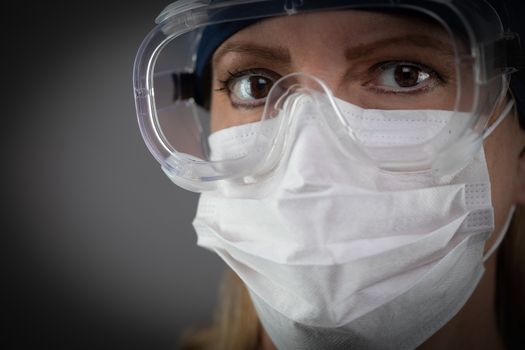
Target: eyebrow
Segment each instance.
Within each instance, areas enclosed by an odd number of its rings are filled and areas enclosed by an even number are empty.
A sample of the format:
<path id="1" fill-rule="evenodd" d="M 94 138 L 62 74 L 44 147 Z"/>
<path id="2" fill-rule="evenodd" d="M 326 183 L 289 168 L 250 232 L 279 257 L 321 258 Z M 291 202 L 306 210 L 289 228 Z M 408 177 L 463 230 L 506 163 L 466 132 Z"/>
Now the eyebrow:
<path id="1" fill-rule="evenodd" d="M 214 55 L 212 61 L 214 66 L 222 57 L 229 53 L 237 53 L 248 54 L 263 59 L 286 65 L 291 64 L 291 56 L 288 49 L 286 47 L 278 46 L 266 46 L 248 43 L 239 43 L 226 43 L 220 48 L 217 51 Z"/>
<path id="2" fill-rule="evenodd" d="M 436 51 L 442 55 L 454 56 L 455 52 L 452 46 L 444 43 L 436 38 L 424 35 L 402 35 L 404 36 L 386 38 L 376 41 L 370 43 L 362 44 L 352 47 L 346 49 L 344 54 L 347 61 L 354 60 L 362 57 L 370 52 L 370 51 L 396 45 L 402 44 L 431 49 Z"/>
<path id="3" fill-rule="evenodd" d="M 359 44 L 355 46 L 347 48 L 344 53 L 345 58 L 350 61 L 358 59 L 375 50 L 396 45 L 404 44 L 418 47 L 431 49 L 440 53 L 442 55 L 455 56 L 454 48 L 433 37 L 425 35 L 404 35 L 397 37 L 391 37 L 364 44 Z M 216 65 L 222 57 L 229 53 L 237 53 L 246 54 L 277 63 L 289 65 L 291 62 L 291 56 L 287 48 L 282 46 L 267 46 L 242 42 L 224 43 L 213 56 L 212 61 L 213 65 Z"/>

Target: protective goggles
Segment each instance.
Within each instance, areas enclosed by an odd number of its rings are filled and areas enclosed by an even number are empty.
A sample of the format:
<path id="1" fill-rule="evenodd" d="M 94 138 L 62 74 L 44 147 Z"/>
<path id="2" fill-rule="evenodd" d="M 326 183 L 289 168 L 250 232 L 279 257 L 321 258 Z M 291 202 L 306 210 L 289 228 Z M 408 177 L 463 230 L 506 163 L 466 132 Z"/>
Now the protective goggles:
<path id="1" fill-rule="evenodd" d="M 135 100 L 141 132 L 148 147 L 169 177 L 179 186 L 194 191 L 214 190 L 221 181 L 251 184 L 271 176 L 273 170 L 286 159 L 285 153 L 293 146 L 293 132 L 296 104 L 305 96 L 330 138 L 337 141 L 350 166 L 369 166 L 393 172 L 437 171 L 442 173 L 459 168 L 479 149 L 490 117 L 505 95 L 507 87 L 507 75 L 515 70 L 509 58 L 517 47 L 513 36 L 504 32 L 498 16 L 486 2 L 478 0 L 320 1 L 299 1 L 246 0 L 242 1 L 178 1 L 167 7 L 157 19 L 157 25 L 145 39 L 136 58 L 134 70 Z M 244 146 L 240 152 L 217 152 L 212 145 L 216 135 L 232 128 L 244 128 Z"/>

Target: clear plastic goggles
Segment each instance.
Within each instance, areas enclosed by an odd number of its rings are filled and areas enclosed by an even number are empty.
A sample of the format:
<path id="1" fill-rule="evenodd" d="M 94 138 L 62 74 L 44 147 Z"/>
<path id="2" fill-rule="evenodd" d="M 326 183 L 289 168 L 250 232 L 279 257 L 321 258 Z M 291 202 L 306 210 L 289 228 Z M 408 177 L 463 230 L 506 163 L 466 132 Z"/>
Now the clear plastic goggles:
<path id="1" fill-rule="evenodd" d="M 221 180 L 250 184 L 267 179 L 285 157 L 286 150 L 293 145 L 293 107 L 299 96 L 309 96 L 325 128 L 352 165 L 372 167 L 395 172 L 431 171 L 446 173 L 464 166 L 481 144 L 483 132 L 494 109 L 504 94 L 507 74 L 511 72 L 507 66 L 504 47 L 509 38 L 504 36 L 498 17 L 484 1 L 381 1 L 253 1 L 179 1 L 169 6 L 157 19 L 158 25 L 143 42 L 136 59 L 134 71 L 135 96 L 140 128 L 147 145 L 166 173 L 176 184 L 193 191 L 213 190 Z M 251 130 L 241 151 L 220 154 L 220 145 L 213 146 L 214 134 L 230 128 L 246 128 Z"/>

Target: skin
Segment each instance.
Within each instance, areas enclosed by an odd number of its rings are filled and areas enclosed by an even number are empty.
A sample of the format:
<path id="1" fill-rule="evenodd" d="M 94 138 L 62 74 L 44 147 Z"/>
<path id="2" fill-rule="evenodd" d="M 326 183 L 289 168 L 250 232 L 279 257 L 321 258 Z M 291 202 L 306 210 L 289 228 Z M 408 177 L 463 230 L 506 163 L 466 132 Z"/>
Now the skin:
<path id="1" fill-rule="evenodd" d="M 454 52 L 447 34 L 438 26 L 419 19 L 366 12 L 347 11 L 343 13 L 330 12 L 271 19 L 257 23 L 237 33 L 223 43 L 216 51 L 212 59 L 213 73 L 213 91 L 211 103 L 212 127 L 214 131 L 232 126 L 259 120 L 262 109 L 262 103 L 249 108 L 247 101 L 240 107 L 238 95 L 229 90 L 235 90 L 235 76 L 259 75 L 268 81 L 274 81 L 281 77 L 294 72 L 308 73 L 324 81 L 331 89 L 335 96 L 365 108 L 396 109 L 452 109 L 456 92 L 455 87 Z M 418 87 L 419 93 L 408 87 L 403 94 L 397 93 L 382 80 L 392 78 L 392 74 L 382 72 L 378 65 L 393 62 L 407 62 L 410 68 L 422 64 L 439 72 L 440 77 L 432 76 Z M 280 37 L 277 44 L 274 37 Z M 422 74 L 430 74 L 421 69 Z"/>
<path id="2" fill-rule="evenodd" d="M 503 121 L 485 141 L 484 146 L 492 189 L 491 193 L 495 214 L 495 230 L 485 246 L 485 251 L 491 248 L 504 225 L 512 204 L 525 204 L 525 156 L 519 156 L 525 146 L 525 132 L 519 128 L 517 115 L 513 113 Z M 479 284 L 470 299 L 455 317 L 419 348 L 421 349 L 505 349 L 497 329 L 494 303 L 496 287 L 496 272 L 497 250 L 485 264 L 485 272 Z M 496 112 L 493 116 L 492 121 L 500 113 Z"/>
<path id="3" fill-rule="evenodd" d="M 216 52 L 213 58 L 213 89 L 211 103 L 212 131 L 259 120 L 263 105 L 254 107 L 240 104 L 233 88 L 239 87 L 239 79 L 245 79 L 249 75 L 262 75 L 266 82 L 275 80 L 284 75 L 298 71 L 311 74 L 323 80 L 331 89 L 336 96 L 366 108 L 449 109 L 453 107 L 456 91 L 455 75 L 451 71 L 453 56 L 447 33 L 435 24 L 419 19 L 369 12 L 347 11 L 343 13 L 330 12 L 269 19 L 246 28 L 226 40 Z M 484 146 L 492 187 L 492 200 L 495 211 L 495 233 L 500 232 L 507 218 L 511 204 L 525 204 L 525 156 L 519 156 L 525 146 L 525 132 L 519 128 L 516 114 L 507 117 L 485 142 Z M 469 301 L 453 319 L 419 348 L 423 349 L 504 349 L 503 344 L 496 327 L 494 306 L 496 253 L 485 264 L 486 272 Z M 393 93 L 391 87 L 384 87 L 384 70 L 371 70 L 375 63 L 386 61 L 431 63 L 434 70 L 439 71 L 439 78 L 432 74 L 421 84 L 424 88 L 410 93 Z M 433 40 L 446 44 L 438 50 L 421 47 L 425 40 L 420 37 L 394 46 L 384 45 L 390 40 L 411 36 L 415 34 L 427 36 L 427 43 Z M 275 349 L 267 335 L 263 333 L 260 349 Z M 493 123 L 503 108 L 505 101 L 501 102 L 488 122 Z M 491 247 L 497 235 L 493 234 L 486 244 L 486 251 Z M 279 38 L 278 47 L 275 38 Z"/>

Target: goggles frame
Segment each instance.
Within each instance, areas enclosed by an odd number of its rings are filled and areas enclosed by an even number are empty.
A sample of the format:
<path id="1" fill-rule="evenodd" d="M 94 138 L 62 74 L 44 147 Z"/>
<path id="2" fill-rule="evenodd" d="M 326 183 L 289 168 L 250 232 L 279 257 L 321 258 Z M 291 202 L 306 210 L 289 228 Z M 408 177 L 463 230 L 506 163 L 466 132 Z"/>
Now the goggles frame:
<path id="1" fill-rule="evenodd" d="M 157 18 L 157 25 L 144 40 L 136 56 L 133 79 L 135 100 L 138 120 L 141 133 L 149 150 L 173 182 L 186 189 L 198 192 L 216 189 L 218 180 L 237 179 L 247 175 L 250 164 L 241 160 L 233 160 L 226 166 L 199 159 L 177 151 L 167 142 L 159 124 L 155 99 L 154 82 L 155 66 L 160 53 L 172 40 L 191 32 L 193 40 L 185 62 L 179 70 L 171 73 L 175 88 L 174 101 L 193 109 L 200 108 L 192 97 L 199 82 L 195 74 L 196 52 L 198 43 L 204 27 L 225 22 L 298 14 L 316 10 L 339 9 L 396 9 L 417 11 L 436 19 L 450 32 L 459 33 L 457 37 L 468 42 L 469 54 L 456 57 L 459 75 L 461 67 L 471 68 L 475 82 L 475 101 L 471 111 L 473 117 L 462 131 L 465 135 L 458 135 L 457 139 L 467 139 L 475 147 L 481 145 L 483 131 L 496 105 L 505 95 L 508 75 L 516 70 L 518 62 L 510 62 L 508 57 L 517 57 L 508 53 L 520 48 L 515 35 L 505 33 L 498 15 L 485 1 L 473 0 L 399 0 L 394 3 L 386 0 L 362 1 L 346 1 L 328 0 L 322 1 L 266 0 L 204 1 L 176 1 L 167 7 Z M 433 170 L 450 168 L 446 159 L 432 159 Z M 457 142 L 443 149 L 442 153 L 449 156 L 454 154 L 454 148 L 462 143 Z M 229 169 L 228 173 L 222 173 L 223 169 Z M 456 103 L 461 99 L 458 95 Z"/>

